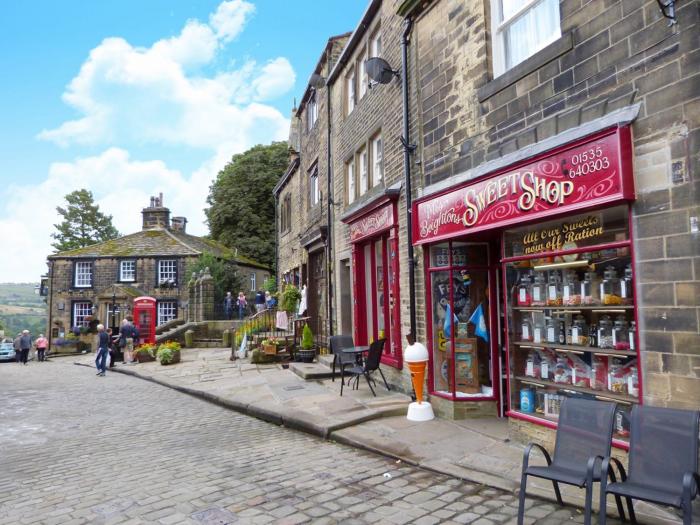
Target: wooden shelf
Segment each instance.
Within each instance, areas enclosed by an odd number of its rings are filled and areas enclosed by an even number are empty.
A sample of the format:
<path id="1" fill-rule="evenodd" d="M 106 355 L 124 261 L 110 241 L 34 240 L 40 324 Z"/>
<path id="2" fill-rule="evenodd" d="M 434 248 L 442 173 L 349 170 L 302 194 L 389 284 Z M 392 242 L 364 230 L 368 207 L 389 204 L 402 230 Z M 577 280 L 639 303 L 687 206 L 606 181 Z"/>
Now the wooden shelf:
<path id="1" fill-rule="evenodd" d="M 516 311 L 531 311 L 554 310 L 565 310 L 569 311 L 574 310 L 584 310 L 605 311 L 616 310 L 634 310 L 634 305 L 597 305 L 593 306 L 587 305 L 571 305 L 567 306 L 540 306 L 518 307 L 511 308 Z"/>
<path id="2" fill-rule="evenodd" d="M 547 416 L 540 412 L 535 412 L 531 413 L 523 412 L 519 410 L 512 409 L 509 411 L 523 416 L 529 420 L 535 418 L 543 420 L 552 423 L 558 424 L 558 418 L 551 417 Z M 622 436 L 614 432 L 613 435 L 613 445 L 616 445 L 615 441 L 617 440 L 618 442 L 617 446 L 620 446 L 620 442 L 622 442 L 622 445 L 625 449 L 629 441 L 629 436 Z"/>
<path id="3" fill-rule="evenodd" d="M 523 383 L 538 386 L 552 387 L 561 390 L 566 390 L 594 395 L 597 398 L 603 400 L 612 400 L 629 404 L 635 404 L 639 402 L 638 398 L 624 394 L 619 394 L 606 391 L 600 391 L 585 387 L 581 387 L 568 384 L 556 383 L 552 381 L 526 376 L 515 376 L 515 379 Z"/>
<path id="4" fill-rule="evenodd" d="M 636 357 L 638 353 L 634 350 L 625 350 L 605 349 L 587 346 L 569 345 L 564 345 L 553 343 L 536 343 L 525 341 L 517 341 L 512 343 L 519 347 L 542 348 L 546 348 L 561 352 L 567 352 L 578 353 L 583 352 L 616 357 L 625 357 L 629 356 Z"/>

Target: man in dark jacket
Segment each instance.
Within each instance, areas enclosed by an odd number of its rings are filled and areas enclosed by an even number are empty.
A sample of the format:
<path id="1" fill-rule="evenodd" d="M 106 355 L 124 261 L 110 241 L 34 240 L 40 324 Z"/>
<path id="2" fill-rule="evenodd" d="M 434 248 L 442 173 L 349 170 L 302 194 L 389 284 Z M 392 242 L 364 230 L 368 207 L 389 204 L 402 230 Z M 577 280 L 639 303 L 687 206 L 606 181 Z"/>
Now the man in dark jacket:
<path id="1" fill-rule="evenodd" d="M 21 361 L 25 366 L 27 363 L 29 352 L 32 346 L 32 341 L 31 336 L 28 330 L 23 330 L 20 340 Z"/>
<path id="2" fill-rule="evenodd" d="M 262 290 L 258 290 L 255 296 L 255 302 L 256 312 L 260 312 L 264 310 L 265 310 L 265 296 Z"/>

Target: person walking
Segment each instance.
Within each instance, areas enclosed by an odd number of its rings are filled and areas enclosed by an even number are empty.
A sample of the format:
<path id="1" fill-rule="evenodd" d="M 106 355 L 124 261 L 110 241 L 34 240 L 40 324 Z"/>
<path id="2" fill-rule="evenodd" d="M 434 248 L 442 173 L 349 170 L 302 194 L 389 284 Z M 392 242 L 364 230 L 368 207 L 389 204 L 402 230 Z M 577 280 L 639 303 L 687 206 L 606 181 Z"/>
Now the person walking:
<path id="1" fill-rule="evenodd" d="M 245 317 L 245 313 L 247 305 L 247 301 L 244 292 L 240 291 L 236 302 L 238 309 L 238 317 L 240 321 Z"/>
<path id="2" fill-rule="evenodd" d="M 255 296 L 255 304 L 256 312 L 260 312 L 264 310 L 265 310 L 265 296 L 262 290 L 258 290 Z"/>
<path id="3" fill-rule="evenodd" d="M 37 356 L 38 362 L 43 362 L 46 360 L 45 353 L 48 346 L 48 340 L 43 334 L 39 334 L 39 337 L 36 339 L 35 344 L 37 351 Z"/>
<path id="4" fill-rule="evenodd" d="M 224 299 L 223 306 L 225 315 L 227 320 L 231 320 L 233 315 L 233 298 L 231 292 L 229 291 Z"/>
<path id="5" fill-rule="evenodd" d="M 109 336 L 105 330 L 105 326 L 99 323 L 97 327 L 98 333 L 98 348 L 95 362 L 98 376 L 105 376 L 106 372 L 107 358 L 109 351 Z"/>
<path id="6" fill-rule="evenodd" d="M 22 335 L 22 334 L 23 333 L 19 332 L 13 341 L 13 346 L 15 353 L 15 357 L 17 364 L 21 363 L 21 350 L 20 343 Z"/>
<path id="7" fill-rule="evenodd" d="M 273 309 L 276 305 L 276 300 L 272 295 L 270 291 L 266 291 L 265 294 L 265 300 L 266 308 L 269 309 Z"/>
<path id="8" fill-rule="evenodd" d="M 132 324 L 125 318 L 120 329 L 120 348 L 122 349 L 124 362 L 126 364 L 135 362 L 133 354 L 134 348 L 134 342 L 135 330 Z"/>
<path id="9" fill-rule="evenodd" d="M 31 336 L 28 330 L 23 330 L 20 340 L 21 361 L 25 365 L 27 364 L 29 353 L 32 346 L 32 341 Z"/>

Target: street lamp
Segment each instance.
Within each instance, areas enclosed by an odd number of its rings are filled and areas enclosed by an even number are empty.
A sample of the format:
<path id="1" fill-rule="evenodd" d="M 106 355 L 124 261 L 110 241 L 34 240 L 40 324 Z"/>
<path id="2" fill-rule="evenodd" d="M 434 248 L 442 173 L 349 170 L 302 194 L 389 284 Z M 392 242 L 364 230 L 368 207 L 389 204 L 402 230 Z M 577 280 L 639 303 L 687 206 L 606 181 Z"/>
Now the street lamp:
<path id="1" fill-rule="evenodd" d="M 111 309 L 111 328 L 115 329 L 116 302 L 116 285 L 113 285 L 113 291 Z"/>

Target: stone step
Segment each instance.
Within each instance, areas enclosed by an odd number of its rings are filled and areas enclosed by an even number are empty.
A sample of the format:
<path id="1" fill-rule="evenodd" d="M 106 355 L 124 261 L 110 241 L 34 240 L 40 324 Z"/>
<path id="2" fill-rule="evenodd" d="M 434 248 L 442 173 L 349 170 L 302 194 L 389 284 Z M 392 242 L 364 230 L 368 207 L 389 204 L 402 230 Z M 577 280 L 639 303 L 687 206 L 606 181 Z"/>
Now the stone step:
<path id="1" fill-rule="evenodd" d="M 317 380 L 330 378 L 332 374 L 331 368 L 322 363 L 315 362 L 313 363 L 305 363 L 291 362 L 288 369 L 293 372 L 304 380 Z"/>
<path id="2" fill-rule="evenodd" d="M 332 368 L 334 358 L 334 354 L 327 354 L 325 355 L 321 355 L 317 356 L 318 362 L 325 365 L 330 368 Z"/>
<path id="3" fill-rule="evenodd" d="M 224 348 L 223 342 L 219 339 L 213 339 L 211 340 L 193 340 L 193 348 Z"/>

